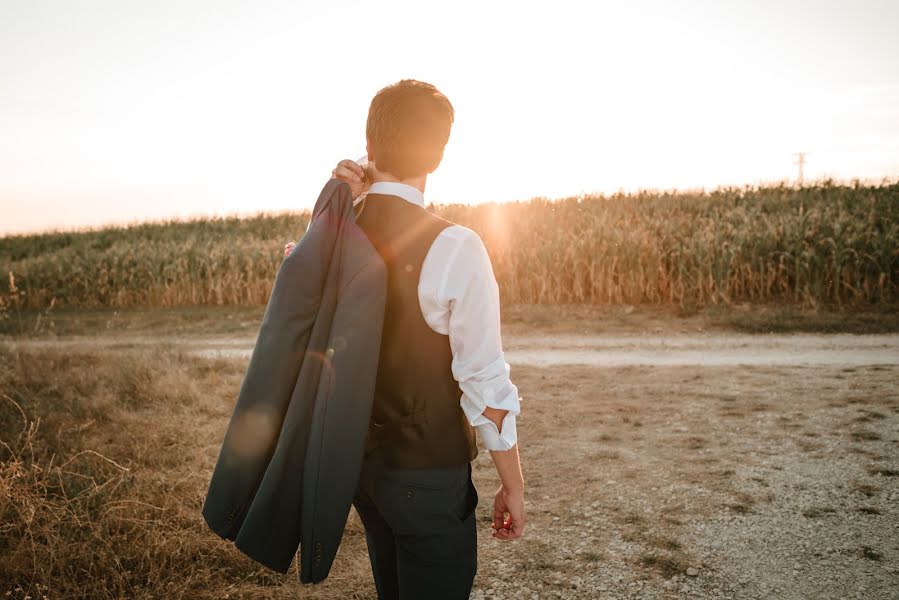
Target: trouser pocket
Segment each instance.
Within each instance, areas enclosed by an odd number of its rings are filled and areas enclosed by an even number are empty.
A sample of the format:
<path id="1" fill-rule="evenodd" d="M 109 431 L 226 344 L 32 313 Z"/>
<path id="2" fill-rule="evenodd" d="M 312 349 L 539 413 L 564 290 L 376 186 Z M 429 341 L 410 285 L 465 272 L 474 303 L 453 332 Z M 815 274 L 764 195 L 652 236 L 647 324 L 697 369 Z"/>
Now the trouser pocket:
<path id="1" fill-rule="evenodd" d="M 477 496 L 470 479 L 470 466 L 463 466 L 444 469 L 386 469 L 375 483 L 375 504 L 396 534 L 432 535 L 458 527 L 474 510 L 477 502 Z"/>

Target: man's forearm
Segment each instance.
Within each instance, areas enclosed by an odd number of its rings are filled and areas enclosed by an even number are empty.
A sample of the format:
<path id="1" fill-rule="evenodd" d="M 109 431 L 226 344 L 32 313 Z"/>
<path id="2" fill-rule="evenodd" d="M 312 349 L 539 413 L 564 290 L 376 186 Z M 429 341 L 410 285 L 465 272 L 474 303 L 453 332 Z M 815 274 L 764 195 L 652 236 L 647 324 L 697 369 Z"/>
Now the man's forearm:
<path id="1" fill-rule="evenodd" d="M 503 451 L 495 451 L 491 450 L 490 453 L 504 488 L 510 492 L 519 492 L 524 490 L 524 482 L 520 464 L 518 444 L 516 443 L 511 449 Z"/>
<path id="2" fill-rule="evenodd" d="M 491 450 L 490 452 L 504 488 L 509 491 L 522 491 L 524 487 L 523 476 L 521 470 L 517 443 L 508 450 L 503 451 Z M 483 414 L 494 423 L 501 432 L 503 420 L 508 411 L 486 407 Z"/>

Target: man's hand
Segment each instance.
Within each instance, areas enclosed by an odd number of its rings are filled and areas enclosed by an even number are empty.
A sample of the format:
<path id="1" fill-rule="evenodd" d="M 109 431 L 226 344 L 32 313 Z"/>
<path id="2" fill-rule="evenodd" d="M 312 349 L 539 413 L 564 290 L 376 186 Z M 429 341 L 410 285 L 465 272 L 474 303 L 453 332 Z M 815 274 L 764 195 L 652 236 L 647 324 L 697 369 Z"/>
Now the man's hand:
<path id="1" fill-rule="evenodd" d="M 514 540 L 522 536 L 527 518 L 524 503 L 524 490 L 507 490 L 504 486 L 500 486 L 495 496 L 492 528 L 493 530 L 492 537 L 503 540 Z"/>
<path id="2" fill-rule="evenodd" d="M 337 166 L 332 170 L 332 177 L 345 182 L 350 185 L 352 195 L 354 199 L 369 188 L 371 184 L 370 179 L 366 177 L 366 173 L 365 168 L 352 160 L 346 159 L 339 162 Z M 290 241 L 285 244 L 284 251 L 284 257 L 288 257 L 297 243 L 293 241 Z"/>
<path id="3" fill-rule="evenodd" d="M 332 177 L 349 184 L 353 198 L 356 198 L 370 187 L 370 182 L 366 180 L 364 168 L 353 160 L 345 159 L 340 161 L 336 167 L 332 171 Z"/>

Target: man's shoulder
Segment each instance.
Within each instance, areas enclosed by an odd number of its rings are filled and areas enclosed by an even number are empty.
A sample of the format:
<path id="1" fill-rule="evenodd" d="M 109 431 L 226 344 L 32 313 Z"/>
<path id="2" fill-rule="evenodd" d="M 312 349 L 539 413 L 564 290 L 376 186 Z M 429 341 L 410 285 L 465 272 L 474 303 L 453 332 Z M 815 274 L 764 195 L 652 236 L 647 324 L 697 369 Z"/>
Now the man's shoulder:
<path id="1" fill-rule="evenodd" d="M 436 237 L 429 251 L 428 256 L 435 256 L 434 260 L 438 262 L 445 271 L 455 276 L 465 278 L 479 272 L 489 264 L 488 252 L 484 243 L 478 233 L 471 228 L 444 220 L 448 225 Z"/>
<path id="2" fill-rule="evenodd" d="M 474 244 L 482 243 L 480 236 L 473 230 L 465 226 L 453 222 L 438 216 L 430 213 L 435 221 L 444 227 L 439 233 L 437 237 L 463 243 Z"/>

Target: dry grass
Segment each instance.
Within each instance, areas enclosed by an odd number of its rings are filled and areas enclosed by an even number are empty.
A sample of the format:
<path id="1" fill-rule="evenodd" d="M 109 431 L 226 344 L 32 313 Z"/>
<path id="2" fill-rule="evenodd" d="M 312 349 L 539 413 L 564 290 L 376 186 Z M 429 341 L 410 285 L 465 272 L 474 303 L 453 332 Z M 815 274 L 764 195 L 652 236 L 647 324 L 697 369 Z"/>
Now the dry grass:
<path id="1" fill-rule="evenodd" d="M 593 196 L 481 206 L 452 205 L 437 207 L 437 214 L 474 229 L 483 237 L 491 256 L 504 303 L 613 305 L 647 303 L 676 306 L 688 314 L 707 306 L 784 302 L 806 307 L 880 305 L 896 302 L 899 288 L 899 184 L 846 187 L 826 183 L 804 188 L 725 189 L 705 194 L 642 193 L 637 195 Z M 5 237 L 0 240 L 0 272 L 15 274 L 21 294 L 4 294 L 0 312 L 11 307 L 46 308 L 55 299 L 60 306 L 97 307 L 223 305 L 263 305 L 267 300 L 285 241 L 303 232 L 309 214 L 280 215 L 151 224 L 89 232 Z"/>
<path id="2" fill-rule="evenodd" d="M 242 580 L 265 585 L 277 580 L 263 570 L 250 567 L 238 554 L 206 534 L 200 515 L 206 448 L 227 414 L 242 371 L 231 364 L 191 361 L 170 352 L 135 353 L 55 352 L 36 354 L 0 350 L 0 524 L 0 553 L 0 593 L 20 589 L 13 597 L 50 598 L 216 598 Z"/>

